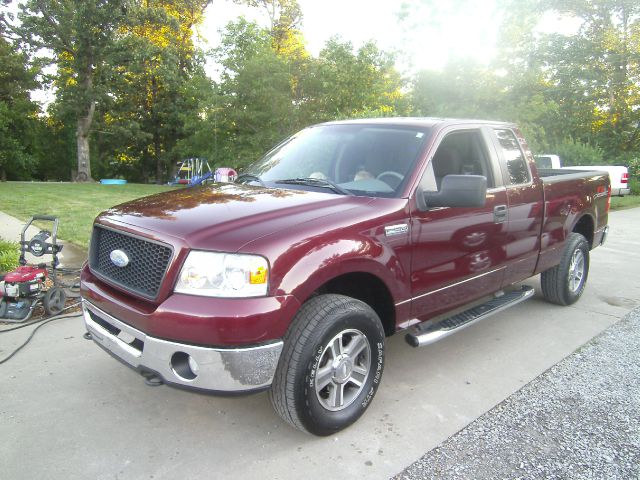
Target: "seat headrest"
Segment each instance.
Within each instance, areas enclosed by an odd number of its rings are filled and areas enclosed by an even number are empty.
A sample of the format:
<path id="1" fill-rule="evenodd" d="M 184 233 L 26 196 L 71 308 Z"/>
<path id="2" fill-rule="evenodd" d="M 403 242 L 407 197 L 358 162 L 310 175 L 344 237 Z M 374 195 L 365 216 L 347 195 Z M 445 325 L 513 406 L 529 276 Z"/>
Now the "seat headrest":
<path id="1" fill-rule="evenodd" d="M 432 160 L 434 175 L 437 177 L 443 177 L 447 175 L 455 175 L 460 174 L 462 163 L 460 156 L 454 148 L 444 146 L 438 149 Z"/>

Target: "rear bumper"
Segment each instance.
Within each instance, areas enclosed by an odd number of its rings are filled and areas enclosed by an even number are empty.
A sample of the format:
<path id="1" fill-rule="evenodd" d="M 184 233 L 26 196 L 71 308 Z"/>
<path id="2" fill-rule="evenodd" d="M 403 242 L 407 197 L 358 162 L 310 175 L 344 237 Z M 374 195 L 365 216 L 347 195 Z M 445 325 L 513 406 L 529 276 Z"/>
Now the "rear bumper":
<path id="1" fill-rule="evenodd" d="M 281 340 L 250 347 L 234 348 L 211 348 L 164 340 L 152 337 L 126 324 L 83 299 L 83 314 L 86 327 L 96 343 L 126 364 L 141 372 L 152 372 L 160 376 L 166 383 L 188 388 L 212 392 L 238 393 L 264 389 L 271 384 L 283 346 Z"/>
<path id="2" fill-rule="evenodd" d="M 630 188 L 612 188 L 612 196 L 619 196 L 630 195 L 631 191 Z"/>

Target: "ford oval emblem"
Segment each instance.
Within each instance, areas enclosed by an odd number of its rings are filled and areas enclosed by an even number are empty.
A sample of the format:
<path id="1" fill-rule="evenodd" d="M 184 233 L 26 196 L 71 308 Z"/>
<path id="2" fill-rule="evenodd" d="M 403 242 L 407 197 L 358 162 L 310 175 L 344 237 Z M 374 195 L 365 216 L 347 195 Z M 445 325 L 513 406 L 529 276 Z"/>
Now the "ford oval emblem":
<path id="1" fill-rule="evenodd" d="M 114 265 L 121 268 L 126 267 L 129 263 L 129 259 L 125 252 L 121 250 L 113 250 L 110 254 L 110 259 Z"/>

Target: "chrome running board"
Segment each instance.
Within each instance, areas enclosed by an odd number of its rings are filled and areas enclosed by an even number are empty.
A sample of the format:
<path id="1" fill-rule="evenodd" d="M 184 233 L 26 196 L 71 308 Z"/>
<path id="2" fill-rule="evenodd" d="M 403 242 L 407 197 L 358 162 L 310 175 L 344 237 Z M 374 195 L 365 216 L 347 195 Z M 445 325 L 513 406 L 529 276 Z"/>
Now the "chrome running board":
<path id="1" fill-rule="evenodd" d="M 437 322 L 427 321 L 416 325 L 411 328 L 409 333 L 406 334 L 405 339 L 411 346 L 418 347 L 431 344 L 480 321 L 492 315 L 502 311 L 532 297 L 535 292 L 533 288 L 529 286 L 522 286 L 521 290 L 516 290 L 506 293 L 496 294 L 496 296 L 485 303 L 471 308 L 467 310 Z"/>

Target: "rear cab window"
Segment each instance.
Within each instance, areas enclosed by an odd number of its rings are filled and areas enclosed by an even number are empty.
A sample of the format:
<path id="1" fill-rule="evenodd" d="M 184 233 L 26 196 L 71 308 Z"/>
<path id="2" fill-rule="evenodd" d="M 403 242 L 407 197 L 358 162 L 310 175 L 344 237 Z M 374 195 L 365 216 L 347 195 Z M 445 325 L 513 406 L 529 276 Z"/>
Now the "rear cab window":
<path id="1" fill-rule="evenodd" d="M 493 129 L 505 160 L 508 176 L 507 183 L 511 185 L 517 185 L 526 184 L 531 182 L 531 176 L 528 165 L 519 143 L 513 131 L 506 129 Z"/>
<path id="2" fill-rule="evenodd" d="M 538 155 L 534 157 L 534 158 L 536 165 L 539 169 L 551 169 L 553 168 L 552 161 L 551 157 L 539 155 Z"/>

